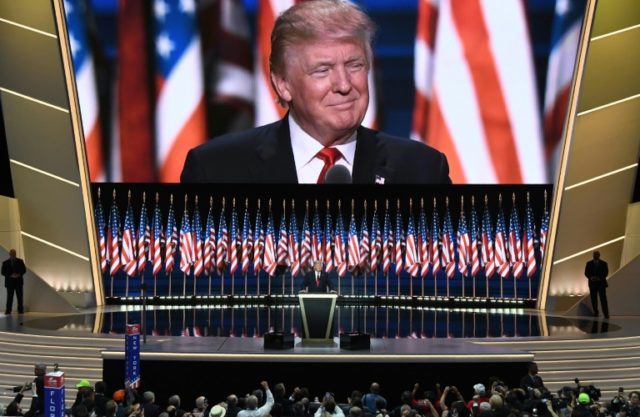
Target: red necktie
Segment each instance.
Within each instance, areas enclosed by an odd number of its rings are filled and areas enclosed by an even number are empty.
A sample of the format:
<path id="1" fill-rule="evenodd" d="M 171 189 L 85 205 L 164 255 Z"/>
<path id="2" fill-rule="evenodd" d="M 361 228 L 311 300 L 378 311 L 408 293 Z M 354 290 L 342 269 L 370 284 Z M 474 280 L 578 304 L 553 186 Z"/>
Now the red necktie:
<path id="1" fill-rule="evenodd" d="M 320 285 L 320 275 L 318 272 L 316 275 L 316 286 L 319 287 Z"/>
<path id="2" fill-rule="evenodd" d="M 336 161 L 342 157 L 341 153 L 338 149 L 334 148 L 324 148 L 315 155 L 319 158 L 324 161 L 324 165 L 322 169 L 318 178 L 317 183 L 320 184 L 324 183 L 326 172 L 327 174 L 328 169 L 334 165 Z"/>

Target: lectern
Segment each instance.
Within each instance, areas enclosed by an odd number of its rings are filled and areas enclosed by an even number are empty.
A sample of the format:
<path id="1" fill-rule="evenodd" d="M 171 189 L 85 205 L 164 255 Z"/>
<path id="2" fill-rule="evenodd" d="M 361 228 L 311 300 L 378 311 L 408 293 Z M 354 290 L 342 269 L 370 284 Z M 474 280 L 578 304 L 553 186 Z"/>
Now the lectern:
<path id="1" fill-rule="evenodd" d="M 337 298 L 337 294 L 299 294 L 298 296 L 303 324 L 303 343 L 320 344 L 328 344 L 333 343 L 333 321 Z"/>

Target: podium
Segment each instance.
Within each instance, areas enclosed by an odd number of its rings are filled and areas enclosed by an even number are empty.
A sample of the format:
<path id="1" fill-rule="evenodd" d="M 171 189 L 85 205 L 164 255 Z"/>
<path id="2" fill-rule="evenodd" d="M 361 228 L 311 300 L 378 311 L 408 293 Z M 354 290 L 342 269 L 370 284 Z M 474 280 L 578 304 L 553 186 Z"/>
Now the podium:
<path id="1" fill-rule="evenodd" d="M 333 344 L 333 321 L 337 298 L 337 294 L 311 294 L 306 293 L 298 295 L 303 325 L 303 335 L 302 342 L 312 344 Z"/>

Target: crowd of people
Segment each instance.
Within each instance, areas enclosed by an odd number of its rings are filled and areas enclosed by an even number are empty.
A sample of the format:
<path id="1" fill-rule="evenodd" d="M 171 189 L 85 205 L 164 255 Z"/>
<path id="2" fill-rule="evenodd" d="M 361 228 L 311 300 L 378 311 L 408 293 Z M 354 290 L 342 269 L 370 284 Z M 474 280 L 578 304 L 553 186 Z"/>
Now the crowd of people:
<path id="1" fill-rule="evenodd" d="M 431 389 L 417 383 L 400 393 L 399 398 L 388 400 L 391 389 L 383 391 L 379 383 L 372 382 L 366 394 L 354 389 L 347 398 L 338 398 L 330 392 L 313 393 L 303 386 L 287 390 L 283 383 L 276 383 L 272 389 L 267 381 L 263 381 L 253 391 L 241 394 L 217 394 L 215 402 L 202 395 L 198 396 L 191 402 L 183 402 L 179 394 L 172 395 L 164 401 L 158 401 L 153 391 L 140 392 L 134 388 L 118 389 L 109 396 L 106 384 L 101 380 L 92 385 L 87 379 L 76 384 L 77 394 L 74 404 L 65 413 L 73 417 L 607 417 L 640 417 L 640 391 L 632 391 L 625 395 L 623 387 L 611 400 L 601 399 L 600 391 L 592 385 L 584 386 L 576 379 L 575 386 L 565 386 L 557 392 L 551 392 L 546 388 L 535 363 L 530 363 L 527 374 L 523 376 L 518 387 L 510 387 L 496 377 L 474 384 L 472 398 L 465 398 L 461 390 L 454 386 L 441 386 L 437 384 Z M 36 417 L 44 414 L 43 405 L 42 378 L 47 368 L 36 364 L 34 382 L 18 388 L 15 400 L 1 409 L 0 415 Z M 23 412 L 21 401 L 32 385 L 32 402 L 28 410 Z"/>

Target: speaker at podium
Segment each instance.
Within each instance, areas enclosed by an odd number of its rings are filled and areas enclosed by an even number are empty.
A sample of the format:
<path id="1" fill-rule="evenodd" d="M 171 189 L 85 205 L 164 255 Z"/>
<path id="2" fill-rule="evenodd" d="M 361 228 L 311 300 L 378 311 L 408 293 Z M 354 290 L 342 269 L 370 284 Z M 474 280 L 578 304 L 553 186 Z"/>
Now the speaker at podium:
<path id="1" fill-rule="evenodd" d="M 333 335 L 333 325 L 337 296 L 335 293 L 299 293 L 298 297 L 303 325 L 303 330 L 302 345 L 327 346 L 334 346 Z"/>

